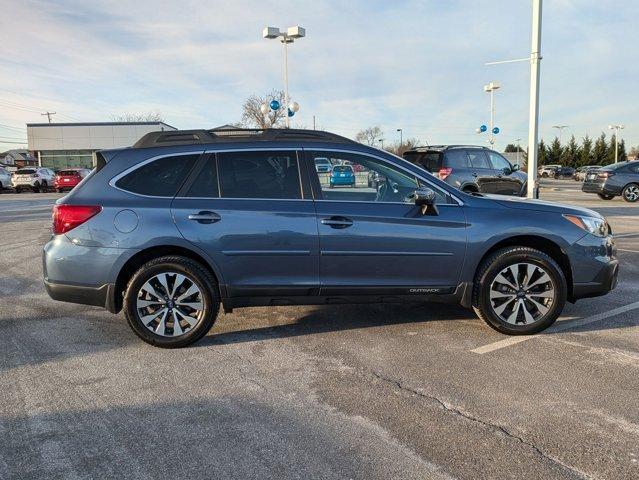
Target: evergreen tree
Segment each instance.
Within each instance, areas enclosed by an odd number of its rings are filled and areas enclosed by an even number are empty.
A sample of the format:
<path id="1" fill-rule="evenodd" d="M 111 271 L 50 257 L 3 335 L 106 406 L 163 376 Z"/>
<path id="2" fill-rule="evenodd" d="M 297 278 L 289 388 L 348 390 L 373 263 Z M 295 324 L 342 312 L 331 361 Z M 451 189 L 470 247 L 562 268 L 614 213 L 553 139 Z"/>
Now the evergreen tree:
<path id="1" fill-rule="evenodd" d="M 538 147 L 538 166 L 542 166 L 548 164 L 548 154 L 548 150 L 542 138 L 539 142 Z"/>
<path id="2" fill-rule="evenodd" d="M 593 147 L 592 158 L 593 165 L 606 165 L 607 155 L 607 147 L 606 136 L 604 132 L 602 132 L 595 142 Z"/>
<path id="3" fill-rule="evenodd" d="M 593 165 L 592 152 L 592 140 L 587 134 L 583 139 L 579 157 L 579 166 Z"/>
<path id="4" fill-rule="evenodd" d="M 618 159 L 620 161 L 626 161 L 628 160 L 628 156 L 626 152 L 625 143 L 624 139 L 620 139 L 622 140 L 619 142 Z"/>
<path id="5" fill-rule="evenodd" d="M 563 147 L 562 147 L 558 137 L 555 137 L 548 150 L 547 155 L 547 164 L 559 164 L 563 153 Z"/>
<path id="6" fill-rule="evenodd" d="M 605 158 L 606 158 L 605 163 L 608 164 L 614 163 L 615 159 L 615 144 L 616 136 L 617 135 L 613 134 L 610 139 L 610 141 L 608 145 L 607 146 Z"/>
<path id="7" fill-rule="evenodd" d="M 579 162 L 580 156 L 580 148 L 577 143 L 574 135 L 572 135 L 566 147 L 564 147 L 561 157 L 560 163 L 565 166 L 577 167 Z"/>

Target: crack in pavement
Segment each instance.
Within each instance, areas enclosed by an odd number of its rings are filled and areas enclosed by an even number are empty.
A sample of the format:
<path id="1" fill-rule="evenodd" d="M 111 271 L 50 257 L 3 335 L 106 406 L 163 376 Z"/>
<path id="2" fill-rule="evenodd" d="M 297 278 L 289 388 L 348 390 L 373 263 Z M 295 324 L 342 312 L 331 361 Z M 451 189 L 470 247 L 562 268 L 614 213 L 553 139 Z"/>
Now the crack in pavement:
<path id="1" fill-rule="evenodd" d="M 436 406 L 446 412 L 481 425 L 486 428 L 513 439 L 529 447 L 538 455 L 547 460 L 568 470 L 580 478 L 587 479 L 592 479 L 593 477 L 577 469 L 546 453 L 533 443 L 511 432 L 504 427 L 476 417 L 442 400 L 437 397 L 426 393 L 418 389 L 404 385 L 399 381 L 384 376 L 378 372 L 372 371 L 373 376 L 382 381 L 389 384 L 402 391 L 430 400 Z"/>

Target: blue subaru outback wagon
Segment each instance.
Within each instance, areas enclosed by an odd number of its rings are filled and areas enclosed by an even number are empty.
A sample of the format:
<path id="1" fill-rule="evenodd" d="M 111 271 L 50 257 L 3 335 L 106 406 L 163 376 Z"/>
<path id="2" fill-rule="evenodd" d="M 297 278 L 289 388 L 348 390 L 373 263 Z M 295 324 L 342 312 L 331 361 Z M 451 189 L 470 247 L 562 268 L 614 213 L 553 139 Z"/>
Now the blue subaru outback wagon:
<path id="1" fill-rule="evenodd" d="M 552 325 L 568 301 L 605 294 L 617 285 L 618 263 L 610 225 L 597 213 L 587 209 L 510 197 L 463 193 L 401 158 L 328 132 L 275 129 L 226 131 L 202 130 L 148 133 L 131 148 L 97 152 L 97 167 L 70 193 L 56 202 L 53 215 L 53 236 L 44 248 L 44 282 L 49 295 L 56 300 L 102 306 L 114 314 L 123 311 L 133 331 L 144 341 L 160 347 L 181 347 L 195 342 L 210 330 L 220 310 L 249 306 L 391 302 L 457 302 L 470 309 L 492 327 L 506 334 L 532 334 Z M 333 165 L 358 164 L 381 180 L 373 186 L 331 188 L 327 181 L 320 182 L 315 159 L 328 159 Z"/>

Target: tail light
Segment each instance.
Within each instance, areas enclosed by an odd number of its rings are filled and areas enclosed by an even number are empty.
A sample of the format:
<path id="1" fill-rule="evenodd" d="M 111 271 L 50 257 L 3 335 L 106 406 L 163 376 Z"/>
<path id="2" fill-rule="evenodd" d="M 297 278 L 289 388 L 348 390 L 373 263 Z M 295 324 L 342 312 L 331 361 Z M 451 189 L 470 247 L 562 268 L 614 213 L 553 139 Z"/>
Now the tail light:
<path id="1" fill-rule="evenodd" d="M 614 175 L 614 173 L 612 172 L 598 172 L 597 176 L 600 178 L 606 179 Z"/>
<path id="2" fill-rule="evenodd" d="M 438 176 L 440 180 L 444 180 L 452 173 L 453 169 L 449 167 L 443 167 L 439 169 Z"/>
<path id="3" fill-rule="evenodd" d="M 91 218 L 101 212 L 102 208 L 101 206 L 67 205 L 62 204 L 60 205 L 55 205 L 53 209 L 53 213 L 52 217 L 53 221 L 53 233 L 57 235 L 65 233 L 84 223 Z"/>

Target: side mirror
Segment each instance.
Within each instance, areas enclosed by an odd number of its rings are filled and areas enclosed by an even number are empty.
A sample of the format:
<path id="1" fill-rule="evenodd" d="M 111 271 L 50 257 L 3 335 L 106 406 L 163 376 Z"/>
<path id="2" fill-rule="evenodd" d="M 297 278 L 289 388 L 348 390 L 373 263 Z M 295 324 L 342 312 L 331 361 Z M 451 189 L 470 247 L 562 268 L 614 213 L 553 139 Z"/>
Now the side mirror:
<path id="1" fill-rule="evenodd" d="M 436 206 L 436 194 L 432 189 L 428 188 L 422 188 L 415 191 L 413 195 L 415 204 L 416 206 L 421 207 L 421 211 L 422 215 L 437 216 L 439 212 Z"/>
<path id="2" fill-rule="evenodd" d="M 520 170 L 520 166 L 516 164 L 514 165 L 512 165 L 512 172 L 515 172 Z"/>

